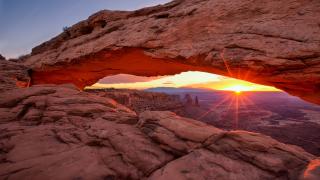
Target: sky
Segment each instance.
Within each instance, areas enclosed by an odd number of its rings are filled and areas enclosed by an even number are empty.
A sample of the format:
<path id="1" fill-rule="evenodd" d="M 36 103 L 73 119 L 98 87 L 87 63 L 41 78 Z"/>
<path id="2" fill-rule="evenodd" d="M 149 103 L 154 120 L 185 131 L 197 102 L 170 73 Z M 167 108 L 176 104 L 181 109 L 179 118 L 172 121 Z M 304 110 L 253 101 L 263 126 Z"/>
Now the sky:
<path id="1" fill-rule="evenodd" d="M 199 88 L 203 88 L 217 90 L 222 90 L 239 92 L 246 91 L 280 91 L 273 87 L 256 84 L 245 81 L 235 79 L 217 75 L 209 73 L 194 71 L 188 71 L 172 76 L 146 77 L 139 77 L 132 75 L 121 74 L 104 78 L 89 88 L 113 88 L 136 89 L 143 89 L 159 87 L 172 87 L 179 88 L 184 87 Z"/>
<path id="2" fill-rule="evenodd" d="M 0 53 L 7 58 L 15 58 L 30 53 L 32 48 L 54 37 L 62 32 L 63 27 L 67 26 L 71 26 L 76 23 L 87 18 L 94 13 L 104 9 L 117 10 L 134 10 L 144 7 L 167 3 L 171 0 L 0 0 L 0 20 L 1 24 L 0 33 Z M 172 76 L 152 77 L 139 77 L 125 74 L 104 78 L 92 87 L 106 87 L 127 88 L 144 89 L 152 87 L 189 87 L 208 88 L 222 90 L 242 90 L 259 91 L 263 90 L 268 91 L 276 91 L 276 89 L 220 76 L 212 74 L 200 72 L 184 72 L 184 73 Z"/>

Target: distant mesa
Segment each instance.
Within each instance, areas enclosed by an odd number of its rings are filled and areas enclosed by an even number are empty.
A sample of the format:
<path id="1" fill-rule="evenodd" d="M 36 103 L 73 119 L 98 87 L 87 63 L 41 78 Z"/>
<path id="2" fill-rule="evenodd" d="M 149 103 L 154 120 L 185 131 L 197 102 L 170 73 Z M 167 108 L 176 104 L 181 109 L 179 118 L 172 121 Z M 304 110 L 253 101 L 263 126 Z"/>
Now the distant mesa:
<path id="1" fill-rule="evenodd" d="M 154 92 L 162 92 L 171 94 L 174 93 L 184 93 L 201 92 L 205 92 L 209 93 L 214 91 L 216 91 L 212 89 L 198 88 L 180 87 L 182 88 L 168 87 L 157 87 L 155 88 L 150 88 L 145 90 L 145 91 Z"/>
<path id="2" fill-rule="evenodd" d="M 183 99 L 184 104 L 188 106 L 200 106 L 199 103 L 198 97 L 196 95 L 194 98 L 189 94 L 188 93 L 186 94 L 185 95 Z"/>

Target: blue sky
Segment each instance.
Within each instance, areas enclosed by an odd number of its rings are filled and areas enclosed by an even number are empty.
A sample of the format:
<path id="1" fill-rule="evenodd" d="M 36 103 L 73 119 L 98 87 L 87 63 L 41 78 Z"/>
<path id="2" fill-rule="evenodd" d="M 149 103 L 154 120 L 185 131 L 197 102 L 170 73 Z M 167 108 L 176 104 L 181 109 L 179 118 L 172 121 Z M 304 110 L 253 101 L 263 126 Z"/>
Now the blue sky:
<path id="1" fill-rule="evenodd" d="M 61 33 L 64 26 L 70 26 L 80 21 L 85 19 L 92 14 L 100 10 L 106 9 L 117 10 L 133 10 L 148 6 L 166 3 L 171 0 L 0 0 L 0 20 L 1 24 L 0 31 L 0 54 L 1 54 L 8 58 L 17 57 L 21 55 L 30 53 L 31 49 L 35 46 Z"/>

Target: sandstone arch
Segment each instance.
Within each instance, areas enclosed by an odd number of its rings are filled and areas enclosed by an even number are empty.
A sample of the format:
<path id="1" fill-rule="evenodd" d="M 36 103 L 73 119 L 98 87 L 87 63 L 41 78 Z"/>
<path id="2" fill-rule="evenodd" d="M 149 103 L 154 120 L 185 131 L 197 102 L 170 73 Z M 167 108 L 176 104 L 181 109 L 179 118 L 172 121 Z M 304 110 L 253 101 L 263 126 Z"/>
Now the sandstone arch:
<path id="1" fill-rule="evenodd" d="M 147 8 L 131 12 L 123 11 L 101 11 L 91 16 L 87 19 L 67 29 L 61 34 L 47 42 L 33 49 L 31 56 L 25 59 L 24 64 L 33 69 L 32 80 L 33 84 L 72 82 L 81 88 L 94 83 L 99 79 L 107 75 L 122 73 L 147 76 L 173 74 L 188 70 L 204 71 L 233 77 L 267 85 L 271 85 L 311 102 L 320 104 L 320 2 L 315 0 L 302 0 L 276 1 L 262 0 L 258 1 L 244 0 L 229 1 L 225 0 L 176 0 L 164 5 Z"/>

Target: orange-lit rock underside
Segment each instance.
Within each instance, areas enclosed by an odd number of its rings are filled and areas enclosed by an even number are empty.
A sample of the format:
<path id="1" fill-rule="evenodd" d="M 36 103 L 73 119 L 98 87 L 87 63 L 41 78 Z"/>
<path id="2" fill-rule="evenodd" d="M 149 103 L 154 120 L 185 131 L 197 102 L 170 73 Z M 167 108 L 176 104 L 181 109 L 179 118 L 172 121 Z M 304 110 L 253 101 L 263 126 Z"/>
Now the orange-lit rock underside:
<path id="1" fill-rule="evenodd" d="M 170 60 L 153 58 L 144 54 L 143 51 L 136 49 L 125 49 L 112 52 L 110 51 L 104 51 L 100 53 L 92 55 L 88 57 L 84 57 L 84 60 L 80 60 L 81 63 L 72 63 L 64 65 L 64 64 L 59 67 L 55 67 L 51 70 L 45 71 L 39 71 L 35 70 L 32 74 L 32 84 L 44 84 L 53 83 L 55 84 L 72 83 L 76 85 L 80 88 L 94 84 L 100 79 L 108 75 L 125 74 L 129 74 L 141 76 L 149 76 L 172 75 L 182 72 L 191 70 L 194 71 L 208 71 L 206 67 L 195 66 L 184 64 L 178 60 Z"/>

